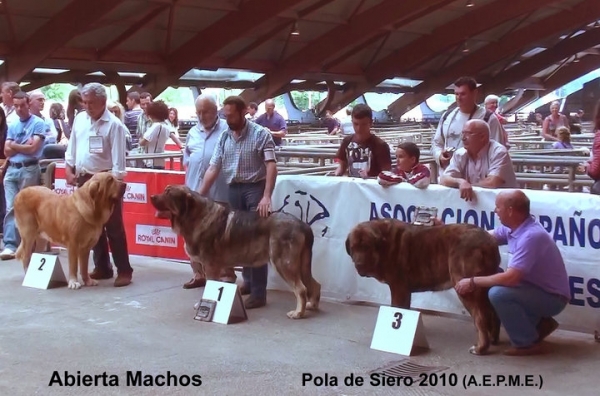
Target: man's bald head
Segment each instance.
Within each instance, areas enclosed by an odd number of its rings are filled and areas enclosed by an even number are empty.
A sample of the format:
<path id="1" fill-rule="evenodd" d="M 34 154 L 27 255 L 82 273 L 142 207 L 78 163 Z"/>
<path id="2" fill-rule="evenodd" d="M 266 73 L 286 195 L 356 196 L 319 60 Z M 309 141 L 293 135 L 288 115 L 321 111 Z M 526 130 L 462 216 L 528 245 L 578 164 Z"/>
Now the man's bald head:
<path id="1" fill-rule="evenodd" d="M 265 111 L 269 116 L 273 114 L 274 112 L 275 107 L 275 103 L 273 99 L 267 99 L 265 102 Z"/>
<path id="2" fill-rule="evenodd" d="M 473 133 L 474 134 L 481 134 L 486 135 L 489 139 L 490 133 L 489 125 L 484 121 L 480 119 L 471 119 L 465 123 L 464 130 L 465 131 L 469 131 Z"/>
<path id="3" fill-rule="evenodd" d="M 214 107 L 215 111 L 217 108 L 217 102 L 215 97 L 211 95 L 205 94 L 201 94 L 196 98 L 195 102 L 196 110 L 200 106 L 204 107 L 205 105 L 207 108 Z"/>
<path id="4" fill-rule="evenodd" d="M 196 112 L 199 121 L 202 126 L 206 129 L 210 128 L 214 125 L 217 120 L 217 101 L 212 95 L 203 94 L 198 96 L 195 102 Z"/>
<path id="5" fill-rule="evenodd" d="M 519 190 L 507 190 L 501 192 L 497 195 L 497 199 L 499 203 L 503 205 L 504 208 L 512 208 L 515 213 L 528 217 L 530 214 L 530 201 L 523 191 Z"/>
<path id="6" fill-rule="evenodd" d="M 476 154 L 490 142 L 490 132 L 488 124 L 484 121 L 479 119 L 473 119 L 466 122 L 463 127 L 462 136 L 463 146 L 471 156 L 478 155 Z"/>
<path id="7" fill-rule="evenodd" d="M 30 92 L 29 95 L 30 101 L 36 100 L 40 98 L 46 99 L 44 98 L 46 98 L 43 92 L 39 91 L 32 91 L 34 92 Z"/>
<path id="8" fill-rule="evenodd" d="M 37 90 L 29 93 L 30 109 L 32 114 L 40 116 L 44 108 L 46 98 L 43 92 L 39 90 Z"/>

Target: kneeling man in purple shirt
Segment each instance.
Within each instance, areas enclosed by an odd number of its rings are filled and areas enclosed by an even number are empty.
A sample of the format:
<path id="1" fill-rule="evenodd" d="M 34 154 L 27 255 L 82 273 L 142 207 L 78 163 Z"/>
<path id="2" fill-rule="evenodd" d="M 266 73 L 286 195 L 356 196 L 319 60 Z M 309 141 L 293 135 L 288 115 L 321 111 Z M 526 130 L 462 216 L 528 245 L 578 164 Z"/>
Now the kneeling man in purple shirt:
<path id="1" fill-rule="evenodd" d="M 490 232 L 496 237 L 499 245 L 509 244 L 509 259 L 507 271 L 489 276 L 475 277 L 459 281 L 455 287 L 458 294 L 468 294 L 478 287 L 490 288 L 488 295 L 510 339 L 512 346 L 504 354 L 513 356 L 537 354 L 541 352 L 541 341 L 557 328 L 558 324 L 552 317 L 562 312 L 570 299 L 570 289 L 565 265 L 559 250 L 551 236 L 530 213 L 530 200 L 521 190 L 502 191 L 497 195 L 495 212 L 503 225 Z"/>

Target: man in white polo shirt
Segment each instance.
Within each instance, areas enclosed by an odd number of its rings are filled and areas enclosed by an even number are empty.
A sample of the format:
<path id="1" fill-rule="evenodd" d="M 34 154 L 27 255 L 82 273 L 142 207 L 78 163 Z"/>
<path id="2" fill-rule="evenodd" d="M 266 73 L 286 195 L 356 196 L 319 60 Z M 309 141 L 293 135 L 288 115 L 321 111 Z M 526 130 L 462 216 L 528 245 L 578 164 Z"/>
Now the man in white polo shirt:
<path id="1" fill-rule="evenodd" d="M 124 124 L 106 108 L 107 95 L 104 86 L 98 83 L 91 83 L 84 86 L 81 92 L 86 111 L 78 114 L 73 123 L 72 130 L 65 157 L 67 184 L 81 186 L 96 173 L 108 171 L 112 172 L 115 177 L 122 180 L 126 175 L 125 164 L 126 140 L 127 130 Z M 109 279 L 113 277 L 113 271 L 109 255 L 109 244 L 117 272 L 117 277 L 114 283 L 115 287 L 125 286 L 131 283 L 132 274 L 133 270 L 130 265 L 122 212 L 122 198 L 117 203 L 97 243 L 93 249 L 93 256 L 95 268 L 89 276 L 94 279 Z"/>

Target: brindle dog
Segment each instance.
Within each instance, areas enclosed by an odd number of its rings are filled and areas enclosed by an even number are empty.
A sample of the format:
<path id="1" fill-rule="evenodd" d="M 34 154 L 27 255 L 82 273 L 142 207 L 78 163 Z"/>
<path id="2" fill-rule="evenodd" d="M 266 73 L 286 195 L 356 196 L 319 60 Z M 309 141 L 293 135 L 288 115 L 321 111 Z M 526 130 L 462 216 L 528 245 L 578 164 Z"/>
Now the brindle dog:
<path id="1" fill-rule="evenodd" d="M 317 310 L 320 299 L 320 285 L 312 276 L 311 268 L 314 237 L 311 227 L 294 216 L 283 213 L 273 213 L 268 217 L 260 217 L 257 212 L 235 211 L 206 198 L 184 186 L 177 186 L 167 186 L 163 193 L 151 196 L 151 202 L 158 211 L 157 216 L 171 219 L 172 229 L 184 238 L 187 252 L 191 259 L 203 263 L 206 273 L 207 279 L 218 279 L 221 269 L 240 265 L 254 267 L 271 262 L 281 276 L 293 290 L 297 301 L 296 309 L 286 314 L 293 319 L 305 317 L 305 309 Z"/>
<path id="2" fill-rule="evenodd" d="M 463 224 L 428 226 L 413 225 L 394 219 L 383 219 L 363 222 L 354 227 L 349 234 L 346 241 L 346 250 L 351 257 L 360 276 L 374 278 L 388 285 L 391 293 L 391 306 L 409 309 L 411 304 L 411 293 L 416 292 L 445 290 L 451 288 L 461 279 L 476 276 L 485 276 L 497 273 L 501 260 L 497 243 L 494 237 L 484 230 L 473 225 Z M 458 297 L 473 318 L 478 332 L 478 342 L 469 351 L 474 354 L 485 354 L 489 348 L 490 342 L 495 345 L 499 339 L 500 321 L 488 298 L 488 288 L 477 288 L 474 292 Z"/>

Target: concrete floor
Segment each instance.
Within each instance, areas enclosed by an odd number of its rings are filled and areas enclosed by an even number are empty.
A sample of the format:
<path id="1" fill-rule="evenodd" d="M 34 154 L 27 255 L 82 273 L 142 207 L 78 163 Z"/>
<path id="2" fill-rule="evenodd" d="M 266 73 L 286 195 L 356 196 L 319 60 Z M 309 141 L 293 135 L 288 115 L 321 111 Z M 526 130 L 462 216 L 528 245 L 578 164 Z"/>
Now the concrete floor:
<path id="1" fill-rule="evenodd" d="M 470 355 L 467 351 L 475 338 L 472 322 L 461 319 L 427 315 L 423 318 L 430 349 L 410 358 L 369 349 L 378 309 L 374 307 L 344 304 L 324 301 L 320 311 L 302 320 L 289 320 L 285 313 L 295 306 L 292 293 L 270 291 L 266 308 L 248 311 L 249 320 L 240 324 L 224 325 L 194 321 L 193 304 L 201 298 L 202 289 L 184 290 L 181 286 L 191 275 L 188 265 L 141 257 L 133 257 L 134 283 L 124 288 L 114 288 L 111 281 L 101 281 L 100 286 L 73 291 L 64 287 L 48 290 L 40 290 L 22 287 L 23 269 L 18 261 L 0 262 L 0 300 L 3 306 L 0 315 L 0 395 L 97 395 L 192 395 L 305 395 L 452 395 L 463 394 L 462 380 L 465 375 L 474 375 L 480 382 L 485 375 L 529 374 L 543 377 L 543 389 L 521 387 L 518 392 L 523 395 L 597 395 L 600 385 L 599 370 L 600 346 L 591 336 L 557 330 L 544 344 L 548 354 L 532 357 L 507 357 L 497 353 L 508 344 L 506 334 L 502 333 L 502 345 L 494 347 L 492 355 L 480 357 Z M 437 374 L 458 374 L 458 386 L 419 387 L 417 382 L 411 387 L 374 387 L 369 385 L 369 371 L 405 360 L 419 365 L 448 367 Z M 125 385 L 127 370 L 150 374 L 201 375 L 202 385 L 198 387 L 134 387 Z M 119 378 L 119 387 L 70 387 L 48 386 L 55 370 L 72 374 L 116 374 Z M 302 386 L 302 373 L 338 376 L 338 386 Z M 517 394 L 511 387 L 471 387 L 467 393 L 474 395 Z M 364 377 L 367 384 L 361 387 L 344 386 L 343 378 L 351 373 Z M 65 269 L 66 257 L 62 253 L 61 258 Z"/>

